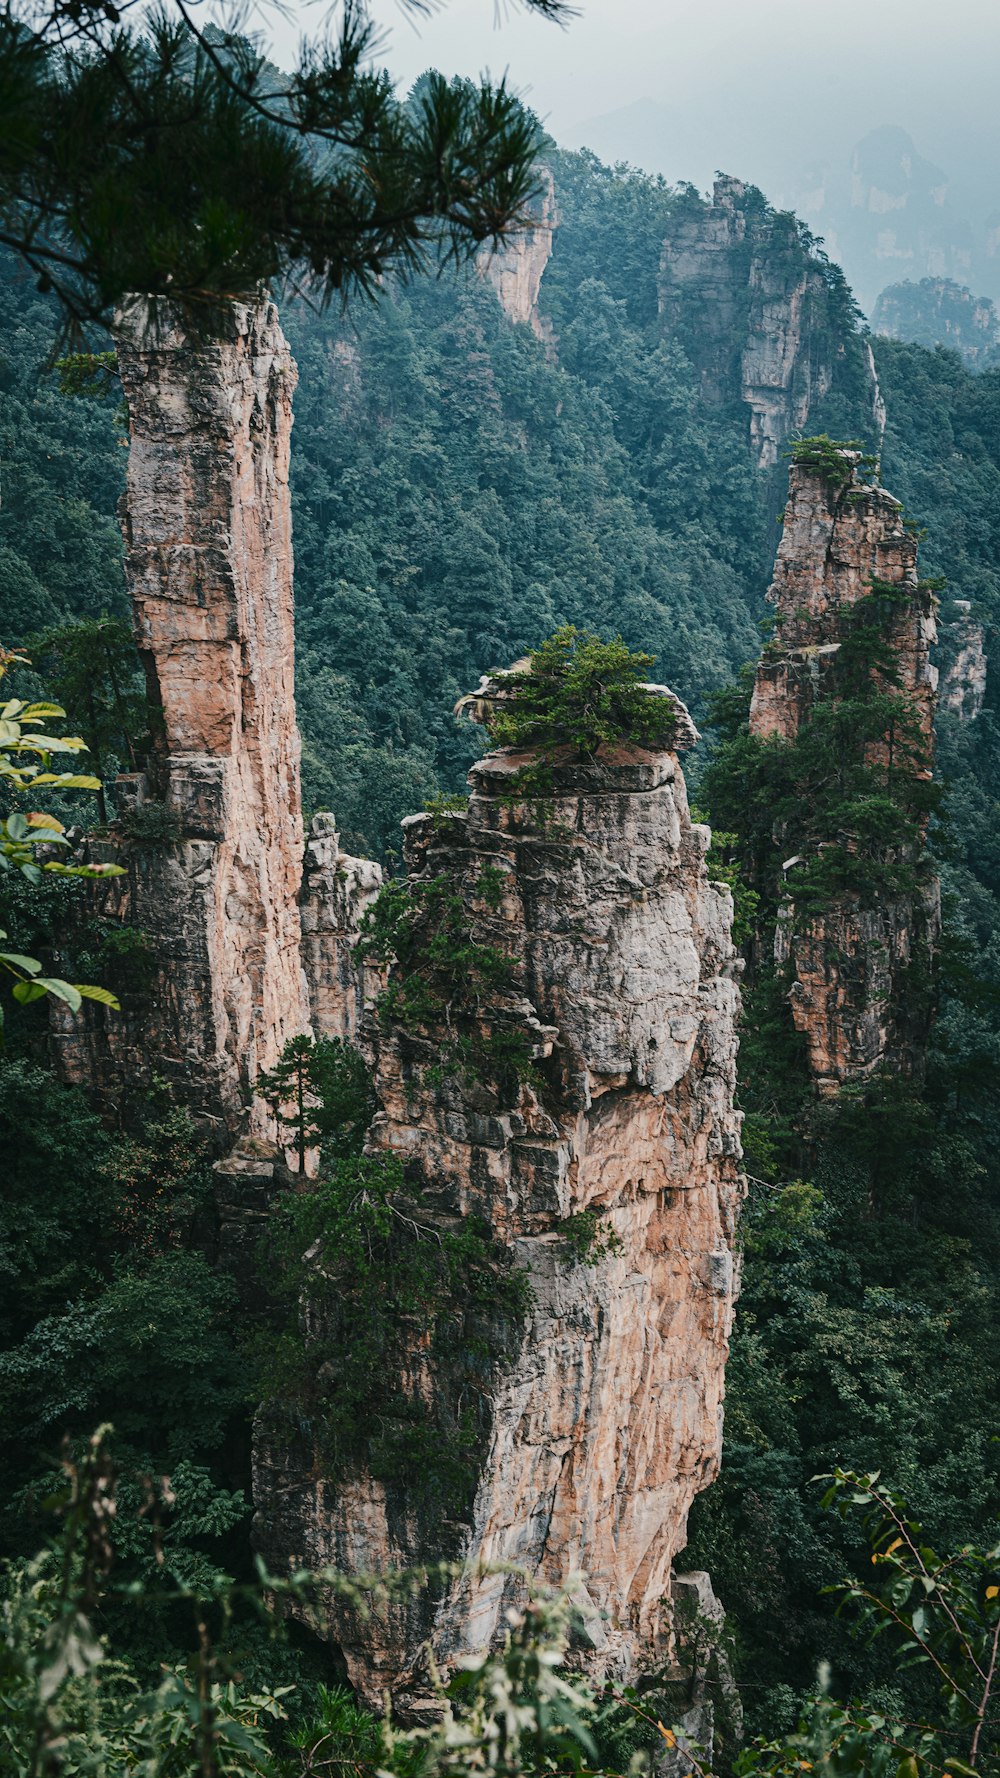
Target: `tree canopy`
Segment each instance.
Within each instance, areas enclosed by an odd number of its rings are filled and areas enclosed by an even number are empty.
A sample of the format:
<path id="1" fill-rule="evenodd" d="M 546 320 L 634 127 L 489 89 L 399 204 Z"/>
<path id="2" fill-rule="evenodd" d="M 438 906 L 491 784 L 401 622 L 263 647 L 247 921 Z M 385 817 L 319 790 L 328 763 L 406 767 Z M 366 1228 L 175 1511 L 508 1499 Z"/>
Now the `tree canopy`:
<path id="1" fill-rule="evenodd" d="M 168 0 L 143 15 L 131 0 L 5 0 L 0 10 L 0 239 L 30 269 L 42 291 L 53 290 L 70 329 L 106 319 L 130 291 L 162 295 L 202 312 L 219 298 L 246 293 L 263 281 L 291 282 L 325 305 L 335 294 L 373 293 L 389 270 L 413 272 L 441 259 L 459 261 L 518 224 L 535 189 L 540 127 L 503 80 L 478 84 L 426 74 L 408 102 L 398 99 L 390 74 L 375 64 L 380 42 L 366 0 L 343 0 L 333 26 L 305 43 L 290 74 L 276 69 L 240 18 L 224 29 L 202 20 L 191 0 Z M 523 5 L 553 20 L 567 15 L 566 0 L 523 0 Z M 419 12 L 424 0 L 403 0 Z"/>

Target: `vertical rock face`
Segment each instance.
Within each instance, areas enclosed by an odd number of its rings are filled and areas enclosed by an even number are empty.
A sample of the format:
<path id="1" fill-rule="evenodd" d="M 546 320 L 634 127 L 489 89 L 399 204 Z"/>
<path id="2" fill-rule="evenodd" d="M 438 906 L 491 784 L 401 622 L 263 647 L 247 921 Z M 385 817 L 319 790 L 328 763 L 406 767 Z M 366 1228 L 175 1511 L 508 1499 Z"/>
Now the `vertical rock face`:
<path id="1" fill-rule="evenodd" d="M 810 414 L 833 386 L 839 343 L 831 320 L 829 291 L 823 268 L 802 242 L 794 216 L 771 211 L 758 191 L 729 176 L 715 181 L 712 204 L 678 212 L 662 245 L 659 298 L 662 325 L 671 334 L 687 319 L 684 336 L 700 377 L 703 400 L 716 408 L 740 400 L 748 407 L 752 448 L 762 469 L 775 465 L 784 440 L 806 427 Z M 877 422 L 878 385 L 869 353 L 870 405 Z"/>
<path id="2" fill-rule="evenodd" d="M 119 365 L 130 414 L 130 452 L 123 510 L 127 577 L 157 728 L 149 771 L 120 784 L 129 875 L 111 898 L 116 910 L 147 935 L 156 973 L 142 1013 L 89 1035 L 67 1034 L 63 1062 L 72 1074 L 82 1045 L 105 1047 L 84 1063 L 92 1081 L 164 1079 L 221 1143 L 241 1127 L 258 1070 L 272 1063 L 286 1038 L 306 1027 L 307 1007 L 300 955 L 299 893 L 303 848 L 295 710 L 291 532 L 288 469 L 295 368 L 272 303 L 227 303 L 211 339 L 193 337 L 176 314 L 136 302 L 115 326 Z"/>
<path id="3" fill-rule="evenodd" d="M 529 325 L 537 338 L 549 343 L 553 340 L 551 325 L 539 312 L 538 301 L 542 277 L 552 252 L 554 232 L 558 221 L 553 177 L 548 168 L 540 168 L 543 188 L 536 215 L 529 227 L 513 235 L 497 250 L 483 254 L 479 261 L 480 270 L 493 286 L 504 310 L 512 320 Z"/>
<path id="4" fill-rule="evenodd" d="M 935 630 L 933 594 L 918 583 L 916 538 L 903 528 L 900 503 L 881 488 L 859 484 L 854 472 L 838 487 L 820 470 L 794 466 L 769 601 L 776 607 L 776 630 L 758 666 L 750 714 L 751 734 L 794 741 L 820 700 L 835 695 L 837 660 L 852 608 L 870 592 L 873 580 L 898 590 L 885 640 L 892 651 L 899 688 L 918 724 L 926 763 L 919 775 L 929 775 L 937 673 L 929 658 Z M 879 899 L 873 907 L 862 906 L 857 897 L 844 896 L 815 918 L 798 913 L 791 897 L 779 914 L 775 960 L 791 972 L 790 1002 L 795 1025 L 805 1036 L 810 1072 L 820 1092 L 834 1092 L 847 1081 L 861 1081 L 883 1067 L 905 1075 L 920 1071 L 926 1031 L 913 1025 L 901 1008 L 901 981 L 917 957 L 933 949 L 939 925 L 938 884 L 928 871 L 914 895 Z M 885 764 L 885 749 L 880 743 L 868 752 L 871 763 Z"/>
<path id="5" fill-rule="evenodd" d="M 621 751 L 594 765 L 556 767 L 548 821 L 510 793 L 522 756 L 493 753 L 472 769 L 469 814 L 407 822 L 407 867 L 414 884 L 447 878 L 471 909 L 485 867 L 500 875 L 498 913 L 508 954 L 517 959 L 515 983 L 483 1016 L 494 1030 L 515 1023 L 534 1043 L 537 1075 L 499 1100 L 459 1074 L 440 1076 L 440 1050 L 418 1033 L 391 1028 L 380 1037 L 376 1083 L 380 1105 L 369 1145 L 400 1158 L 428 1216 L 451 1224 L 476 1213 L 529 1276 L 534 1299 L 513 1358 L 494 1377 L 474 1500 L 461 1526 L 423 1525 L 402 1482 L 388 1488 L 363 1472 L 332 1477 L 306 1440 L 295 1450 L 259 1429 L 256 1466 L 257 1544 L 272 1570 L 336 1563 L 360 1573 L 397 1568 L 445 1554 L 484 1563 L 515 1563 L 552 1582 L 584 1570 L 579 1596 L 588 1632 L 582 1659 L 595 1670 L 629 1674 L 662 1643 L 661 1607 L 693 1497 L 713 1479 L 719 1463 L 724 1367 L 733 1308 L 733 1238 L 742 1187 L 735 1082 L 737 992 L 729 890 L 711 885 L 704 863 L 709 831 L 692 825 L 677 755 Z M 497 1635 L 516 1580 L 473 1573 L 362 1621 L 330 1597 L 326 1621 L 364 1695 L 419 1693 L 425 1643 L 446 1667 Z M 579 1263 L 566 1236 L 566 1219 L 587 1210 L 608 1237 L 590 1263 Z M 417 1348 L 409 1386 L 424 1393 L 445 1385 Z"/>
<path id="6" fill-rule="evenodd" d="M 302 960 L 307 985 L 311 1021 L 317 1036 L 355 1039 L 365 1010 L 365 971 L 356 949 L 361 919 L 383 885 L 380 865 L 342 852 L 333 817 L 327 814 L 314 815 L 306 844 L 301 896 Z"/>
<path id="7" fill-rule="evenodd" d="M 965 722 L 973 721 L 981 712 L 985 701 L 988 667 L 983 626 L 971 613 L 971 602 L 957 599 L 951 601 L 956 615 L 946 629 L 946 640 L 950 645 L 951 659 L 942 676 L 939 699 L 940 707 Z"/>

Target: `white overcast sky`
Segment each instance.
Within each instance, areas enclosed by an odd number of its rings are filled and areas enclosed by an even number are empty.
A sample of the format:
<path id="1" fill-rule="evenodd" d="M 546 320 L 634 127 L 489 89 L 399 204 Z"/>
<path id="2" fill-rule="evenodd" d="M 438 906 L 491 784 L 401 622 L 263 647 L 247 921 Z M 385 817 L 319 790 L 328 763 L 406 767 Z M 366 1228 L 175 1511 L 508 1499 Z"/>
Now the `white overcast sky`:
<path id="1" fill-rule="evenodd" d="M 525 11 L 511 0 L 443 0 L 432 18 L 415 18 L 389 0 L 374 0 L 385 35 L 382 61 L 405 87 L 430 65 L 450 74 L 507 73 L 561 143 L 580 147 L 594 133 L 603 158 L 641 158 L 669 176 L 707 185 L 716 167 L 759 181 L 778 202 L 799 186 L 801 170 L 810 159 L 844 160 L 860 136 L 881 123 L 902 125 L 926 157 L 942 164 L 971 208 L 1000 206 L 1000 0 L 738 0 L 580 0 L 579 15 L 561 28 Z M 327 0 L 298 0 L 285 24 L 270 16 L 280 60 L 285 62 L 299 32 L 316 30 L 328 14 Z"/>

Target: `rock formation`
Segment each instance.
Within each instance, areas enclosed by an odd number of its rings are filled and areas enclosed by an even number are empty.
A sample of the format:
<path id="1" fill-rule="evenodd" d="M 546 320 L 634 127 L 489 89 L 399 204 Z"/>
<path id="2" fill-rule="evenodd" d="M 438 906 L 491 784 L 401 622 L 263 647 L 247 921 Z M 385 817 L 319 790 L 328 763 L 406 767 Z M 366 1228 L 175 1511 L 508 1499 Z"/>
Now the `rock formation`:
<path id="1" fill-rule="evenodd" d="M 694 204 L 677 210 L 662 246 L 659 287 L 660 322 L 667 333 L 680 332 L 700 378 L 702 398 L 714 408 L 741 400 L 749 410 L 751 444 L 761 468 L 774 467 L 784 441 L 807 427 L 812 413 L 834 385 L 842 343 L 837 336 L 843 325 L 832 318 L 830 289 L 824 268 L 803 242 L 793 215 L 772 210 L 757 189 L 727 175 L 716 179 L 711 205 Z M 878 427 L 878 387 L 870 354 L 862 357 L 873 424 Z"/>
<path id="2" fill-rule="evenodd" d="M 141 997 L 126 997 L 122 1015 L 59 1016 L 55 1038 L 64 1073 L 115 1100 L 122 1084 L 164 1083 L 220 1149 L 250 1125 L 262 1135 L 268 1122 L 252 1091 L 257 1072 L 273 1063 L 286 1039 L 313 1024 L 324 1035 L 352 1033 L 360 992 L 349 958 L 360 912 L 380 883 L 379 867 L 341 855 L 331 821 L 318 818 L 304 848 L 295 703 L 289 449 L 296 371 L 271 302 L 225 304 L 211 337 L 193 335 L 176 313 L 137 302 L 118 318 L 115 343 L 131 421 L 127 485 L 122 505 L 127 579 L 154 720 L 147 770 L 118 779 L 119 822 L 108 841 L 90 842 L 90 854 L 124 862 L 128 873 L 102 891 L 103 911 L 141 933 L 154 974 Z"/>
<path id="3" fill-rule="evenodd" d="M 355 1039 L 363 1017 L 366 997 L 377 985 L 373 970 L 366 971 L 356 950 L 361 919 L 383 885 L 380 865 L 342 852 L 333 816 L 319 813 L 312 820 L 306 845 L 301 895 L 301 950 L 308 991 L 310 1017 L 316 1035 Z"/>
<path id="4" fill-rule="evenodd" d="M 853 467 L 857 454 L 844 451 L 845 479 L 838 482 L 820 467 L 793 466 L 781 540 L 768 599 L 776 608 L 776 630 L 758 665 L 750 715 L 751 734 L 794 741 L 821 700 L 836 696 L 838 660 L 854 607 L 871 592 L 873 580 L 897 591 L 883 638 L 891 651 L 898 688 L 919 728 L 924 763 L 918 775 L 930 775 L 937 673 L 929 658 L 935 632 L 933 593 L 917 581 L 917 539 L 903 527 L 901 504 L 880 487 L 861 484 Z M 794 906 L 794 857 L 786 865 L 788 896 L 778 918 L 774 958 L 791 973 L 789 998 L 795 1024 L 805 1037 L 810 1073 L 821 1094 L 834 1092 L 847 1081 L 859 1082 L 885 1067 L 902 1075 L 920 1072 L 927 1028 L 907 1012 L 902 987 L 908 969 L 934 949 L 939 923 L 938 880 L 914 858 L 920 887 L 911 895 L 878 898 L 864 906 L 857 896 L 842 895 L 820 913 L 811 915 Z M 881 742 L 868 751 L 870 761 L 885 763 L 885 748 Z"/>
<path id="5" fill-rule="evenodd" d="M 538 170 L 543 185 L 536 213 L 526 228 L 514 234 L 502 245 L 481 255 L 478 263 L 481 271 L 493 286 L 504 310 L 513 321 L 529 325 L 537 337 L 548 345 L 553 343 L 552 326 L 539 310 L 538 301 L 542 277 L 552 252 L 554 232 L 558 222 L 554 181 L 549 168 L 543 167 Z"/>
<path id="6" fill-rule="evenodd" d="M 441 1068 L 440 1038 L 394 1024 L 379 1036 L 372 1152 L 399 1156 L 426 1219 L 451 1227 L 476 1213 L 529 1276 L 534 1301 L 511 1360 L 494 1373 L 473 1501 L 462 1525 L 426 1527 L 404 1482 L 385 1485 L 360 1468 L 334 1476 L 307 1435 L 275 1438 L 265 1418 L 258 1431 L 255 1480 L 256 1544 L 272 1572 L 334 1564 L 357 1573 L 398 1569 L 445 1554 L 482 1564 L 515 1564 L 552 1583 L 585 1571 L 578 1595 L 587 1630 L 580 1658 L 595 1671 L 629 1675 L 664 1646 L 663 1602 L 693 1496 L 713 1479 L 719 1463 L 724 1366 L 734 1301 L 733 1238 L 741 1192 L 739 1118 L 733 1107 L 738 997 L 729 890 L 710 883 L 705 863 L 709 831 L 691 823 L 677 755 L 620 750 L 591 765 L 557 765 L 545 816 L 518 795 L 515 776 L 526 756 L 494 752 L 471 769 L 468 815 L 414 816 L 406 823 L 406 861 L 411 885 L 448 881 L 474 918 L 484 869 L 498 872 L 501 888 L 490 930 L 516 964 L 513 986 L 480 1010 L 484 1027 L 524 1032 L 537 1056 L 532 1077 L 504 1093 Z M 328 1632 L 365 1697 L 419 1695 L 425 1644 L 445 1668 L 495 1638 L 518 1580 L 474 1572 L 361 1619 L 331 1594 L 324 1605 Z M 418 1338 L 405 1387 L 424 1401 L 448 1384 Z M 567 1219 L 589 1211 L 602 1237 L 586 1264 L 567 1240 Z"/>
<path id="7" fill-rule="evenodd" d="M 114 332 L 131 425 L 127 484 L 122 506 L 127 578 L 156 730 L 148 770 L 119 784 L 125 843 L 116 850 L 129 871 L 106 905 L 147 937 L 157 973 L 136 1016 L 69 1033 L 62 1047 L 65 1071 L 74 1074 L 74 1049 L 88 1049 L 83 1075 L 113 1092 L 115 1080 L 163 1080 L 221 1145 L 244 1124 L 258 1068 L 272 1064 L 286 1037 L 304 1029 L 308 1017 L 300 958 L 299 891 L 303 845 L 294 696 L 294 643 L 288 459 L 296 371 L 272 303 L 227 303 L 211 338 L 195 337 L 176 313 L 138 301 L 119 316 Z"/>
<path id="8" fill-rule="evenodd" d="M 977 297 L 967 288 L 945 278 L 923 278 L 917 283 L 906 281 L 890 285 L 880 293 L 872 314 L 872 329 L 880 335 L 925 346 L 932 349 L 940 345 L 958 352 L 968 367 L 979 370 L 1000 364 L 1000 318 L 992 301 L 985 297 Z"/>
<path id="9" fill-rule="evenodd" d="M 971 615 L 971 601 L 956 599 L 951 602 L 955 614 L 948 626 L 942 626 L 951 657 L 942 674 L 939 696 L 939 707 L 965 722 L 973 721 L 981 712 L 985 701 L 988 667 L 982 622 Z"/>

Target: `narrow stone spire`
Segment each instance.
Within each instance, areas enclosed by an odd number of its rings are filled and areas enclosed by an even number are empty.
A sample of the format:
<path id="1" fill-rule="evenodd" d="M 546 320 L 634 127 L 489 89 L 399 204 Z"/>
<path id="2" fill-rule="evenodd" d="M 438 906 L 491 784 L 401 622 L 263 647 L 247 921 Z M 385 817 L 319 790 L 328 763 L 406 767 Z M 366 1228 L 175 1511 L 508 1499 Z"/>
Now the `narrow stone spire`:
<path id="1" fill-rule="evenodd" d="M 929 657 L 935 634 L 935 595 L 917 579 L 917 538 L 903 526 L 901 503 L 880 487 L 857 480 L 858 452 L 840 451 L 845 475 L 839 480 L 819 467 L 794 464 L 769 600 L 776 609 L 775 631 L 758 664 L 750 715 L 751 734 L 794 741 L 820 702 L 836 696 L 838 659 L 855 607 L 879 585 L 890 593 L 884 641 L 893 656 L 896 683 L 922 738 L 919 778 L 931 775 L 937 673 Z M 804 1035 L 810 1074 L 820 1095 L 834 1095 L 845 1083 L 862 1083 L 878 1072 L 920 1076 L 931 1017 L 928 995 L 902 992 L 909 971 L 930 961 L 940 929 L 939 884 L 934 871 L 916 855 L 912 856 L 916 886 L 910 894 L 880 896 L 866 906 L 857 894 L 840 894 L 819 912 L 795 906 L 795 857 L 786 866 L 787 895 L 778 915 L 774 960 L 790 972 L 789 1001 L 796 1028 Z M 888 750 L 881 740 L 865 751 L 869 764 L 885 764 Z"/>

